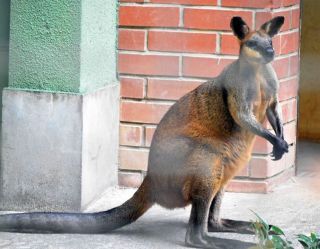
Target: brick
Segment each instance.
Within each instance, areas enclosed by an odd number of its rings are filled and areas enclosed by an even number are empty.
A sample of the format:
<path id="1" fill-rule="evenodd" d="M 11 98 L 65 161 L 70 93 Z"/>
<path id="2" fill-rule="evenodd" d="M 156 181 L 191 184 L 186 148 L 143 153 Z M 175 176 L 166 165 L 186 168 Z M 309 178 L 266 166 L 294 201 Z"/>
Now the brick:
<path id="1" fill-rule="evenodd" d="M 144 79 L 138 78 L 127 78 L 121 77 L 120 80 L 121 91 L 120 95 L 123 97 L 128 98 L 138 98 L 140 99 L 144 97 Z"/>
<path id="2" fill-rule="evenodd" d="M 157 124 L 170 107 L 172 105 L 168 104 L 137 102 L 132 102 L 122 101 L 121 105 L 121 109 L 120 120 L 126 122 L 144 123 L 153 124 Z"/>
<path id="3" fill-rule="evenodd" d="M 277 1 L 273 1 L 273 8 L 276 8 L 274 9 L 279 8 L 283 5 L 282 4 L 283 0 L 275 0 Z"/>
<path id="4" fill-rule="evenodd" d="M 229 192 L 233 192 L 252 193 L 267 193 L 268 189 L 268 185 L 266 181 L 261 181 L 243 180 L 233 179 L 228 183 L 227 188 L 226 190 Z"/>
<path id="5" fill-rule="evenodd" d="M 292 29 L 296 29 L 300 27 L 300 8 L 292 10 L 291 26 Z"/>
<path id="6" fill-rule="evenodd" d="M 278 1 L 273 1 L 273 8 L 285 7 L 295 5 L 300 3 L 300 0 L 276 0 Z"/>
<path id="7" fill-rule="evenodd" d="M 258 154 L 268 154 L 272 152 L 273 147 L 271 143 L 265 139 L 259 136 L 256 136 L 255 142 L 253 148 L 253 153 Z"/>
<path id="8" fill-rule="evenodd" d="M 284 34 L 281 35 L 281 46 L 280 53 L 283 54 L 287 54 L 292 53 L 298 51 L 299 47 L 299 33 L 298 31 L 296 32 Z"/>
<path id="9" fill-rule="evenodd" d="M 289 75 L 292 76 L 298 75 L 299 73 L 299 56 L 297 55 L 293 55 L 295 56 L 291 56 L 290 59 L 290 71 Z"/>
<path id="10" fill-rule="evenodd" d="M 297 103 L 296 99 L 291 99 L 291 100 L 284 102 L 281 103 L 282 115 L 282 121 L 285 123 L 295 120 L 297 117 Z"/>
<path id="11" fill-rule="evenodd" d="M 282 6 L 288 6 L 295 5 L 300 3 L 300 0 L 282 0 Z"/>
<path id="12" fill-rule="evenodd" d="M 285 21 L 282 27 L 281 28 L 280 32 L 283 31 L 289 30 L 290 29 L 291 21 L 291 11 L 289 10 L 285 11 L 282 11 L 274 13 L 273 13 L 269 11 L 257 12 L 255 18 L 256 25 L 256 29 L 258 29 L 266 22 L 277 16 L 283 16 L 285 17 Z"/>
<path id="13" fill-rule="evenodd" d="M 142 144 L 143 127 L 141 126 L 131 125 L 127 125 L 121 124 L 120 127 L 120 145 L 135 146 L 141 146 Z"/>
<path id="14" fill-rule="evenodd" d="M 267 193 L 273 190 L 275 186 L 279 185 L 279 184 L 284 182 L 291 178 L 295 174 L 294 171 L 294 167 L 292 167 L 275 176 L 271 178 L 264 180 L 241 180 L 237 179 L 231 180 L 227 187 L 227 191 L 233 192 L 254 193 Z"/>
<path id="15" fill-rule="evenodd" d="M 119 11 L 119 25 L 122 26 L 159 27 L 178 27 L 179 25 L 180 13 L 179 8 L 175 7 L 162 7 L 130 6 L 120 6 Z"/>
<path id="16" fill-rule="evenodd" d="M 284 137 L 288 144 L 292 144 L 296 143 L 297 131 L 296 121 L 294 121 L 289 123 L 288 123 L 284 125 Z"/>
<path id="17" fill-rule="evenodd" d="M 213 58 L 193 57 L 183 57 L 183 75 L 185 76 L 200 77 L 210 78 L 215 77 L 220 74 L 223 69 L 233 61 L 232 59 L 219 59 Z"/>
<path id="18" fill-rule="evenodd" d="M 129 50 L 144 51 L 145 49 L 145 41 L 146 31 L 142 30 L 141 30 L 120 29 L 119 28 L 118 37 L 118 48 L 124 50 Z"/>
<path id="19" fill-rule="evenodd" d="M 281 59 L 277 59 L 272 62 L 273 67 L 277 75 L 278 79 L 282 79 L 288 77 L 289 71 L 289 58 L 279 58 Z"/>
<path id="20" fill-rule="evenodd" d="M 175 4 L 192 5 L 201 5 L 212 6 L 216 6 L 217 4 L 217 0 L 150 0 L 151 3 L 164 3 Z"/>
<path id="21" fill-rule="evenodd" d="M 139 172 L 126 172 L 120 171 L 118 175 L 118 178 L 119 184 L 121 187 L 134 188 L 138 188 L 141 184 L 143 180 L 143 175 Z"/>
<path id="22" fill-rule="evenodd" d="M 280 83 L 279 94 L 279 101 L 281 101 L 289 99 L 297 96 L 298 92 L 298 78 L 292 78 L 294 79 L 289 79 L 285 80 Z"/>
<path id="23" fill-rule="evenodd" d="M 273 47 L 275 51 L 276 56 L 281 54 L 281 36 L 279 35 L 275 35 L 277 36 L 273 37 L 272 41 L 273 45 Z"/>
<path id="24" fill-rule="evenodd" d="M 119 168 L 122 170 L 141 170 L 146 171 L 148 166 L 148 157 L 149 151 L 145 149 L 138 149 L 126 148 L 120 147 L 119 155 L 120 157 L 119 159 L 120 163 Z"/>
<path id="25" fill-rule="evenodd" d="M 242 17 L 251 28 L 252 26 L 252 11 L 240 11 L 210 10 L 204 9 L 186 8 L 184 11 L 184 26 L 187 28 L 197 29 L 212 30 L 230 30 L 230 21 L 232 17 L 236 15 Z"/>
<path id="26" fill-rule="evenodd" d="M 245 7 L 252 8 L 270 8 L 272 5 L 272 1 L 268 0 L 221 0 L 221 6 L 235 7 L 239 7 L 241 8 Z"/>
<path id="27" fill-rule="evenodd" d="M 176 80 L 148 79 L 148 88 L 147 97 L 150 98 L 154 99 L 158 99 L 177 100 L 178 99 L 195 88 L 201 84 L 201 82 L 197 81 Z"/>
<path id="28" fill-rule="evenodd" d="M 145 1 L 143 0 L 118 0 L 121 2 L 131 2 L 138 3 L 142 3 Z"/>
<path id="29" fill-rule="evenodd" d="M 154 133 L 156 129 L 156 126 L 147 126 L 145 129 L 146 133 L 145 134 L 145 145 L 149 147 L 151 144 Z"/>
<path id="30" fill-rule="evenodd" d="M 249 165 L 248 165 L 244 167 L 241 171 L 236 174 L 236 177 L 248 177 L 249 175 Z"/>
<path id="31" fill-rule="evenodd" d="M 250 162 L 250 177 L 253 178 L 257 178 L 262 179 L 269 178 L 278 174 L 293 166 L 294 164 L 295 152 L 295 148 L 291 146 L 290 148 L 289 146 L 289 152 L 283 155 L 282 159 L 277 161 L 273 161 L 271 156 L 265 157 L 253 157 Z"/>
<path id="32" fill-rule="evenodd" d="M 265 11 L 261 12 L 257 12 L 255 18 L 255 25 L 256 25 L 255 27 L 257 30 L 260 29 L 260 28 L 263 24 L 271 19 L 272 19 L 272 13 L 269 11 Z"/>
<path id="33" fill-rule="evenodd" d="M 221 43 L 220 53 L 222 54 L 235 55 L 239 55 L 240 47 L 240 45 L 238 39 L 232 34 L 222 34 L 221 36 L 221 40 L 220 45 Z"/>
<path id="34" fill-rule="evenodd" d="M 148 55 L 132 54 L 121 53 L 118 56 L 118 72 L 123 73 L 129 74 L 146 75 L 152 75 L 173 76 L 179 76 L 179 56 Z"/>
<path id="35" fill-rule="evenodd" d="M 276 164 L 278 165 L 277 161 L 273 161 L 272 162 L 271 157 L 266 156 L 264 157 L 252 157 L 249 164 L 250 164 L 250 177 L 253 178 L 262 178 L 260 179 L 266 178 L 270 176 L 270 169 L 273 165 L 271 164 Z"/>
<path id="36" fill-rule="evenodd" d="M 206 53 L 214 53 L 216 50 L 216 35 L 214 34 L 197 33 L 185 32 L 175 32 L 153 31 L 149 31 L 148 42 L 148 46 L 149 50 L 161 51 L 180 52 Z"/>

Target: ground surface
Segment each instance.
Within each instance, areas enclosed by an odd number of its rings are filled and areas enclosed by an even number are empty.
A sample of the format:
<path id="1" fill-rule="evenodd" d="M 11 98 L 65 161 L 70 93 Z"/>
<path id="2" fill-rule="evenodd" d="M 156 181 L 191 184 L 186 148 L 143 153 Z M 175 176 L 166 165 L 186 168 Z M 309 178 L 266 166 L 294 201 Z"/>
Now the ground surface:
<path id="1" fill-rule="evenodd" d="M 224 200 L 222 216 L 236 219 L 251 220 L 253 216 L 249 209 L 254 210 L 271 223 L 278 225 L 285 231 L 289 239 L 294 239 L 297 233 L 306 233 L 313 231 L 320 233 L 320 196 L 319 192 L 320 182 L 320 144 L 300 142 L 298 160 L 299 169 L 298 176 L 277 188 L 271 193 L 266 195 L 260 194 L 249 194 L 227 193 Z M 51 235 L 0 233 L 0 248 L 13 249 L 77 249 L 132 248 L 146 249 L 161 248 L 183 248 L 185 234 L 190 208 L 173 210 L 166 210 L 156 205 L 135 223 L 110 234 L 102 235 Z M 122 203 L 135 192 L 130 189 L 123 190 L 117 189 L 110 189 L 95 204 L 88 208 L 88 211 L 105 210 Z M 219 236 L 250 241 L 254 241 L 254 237 L 249 235 L 225 234 Z M 294 248 L 300 248 L 297 243 Z"/>

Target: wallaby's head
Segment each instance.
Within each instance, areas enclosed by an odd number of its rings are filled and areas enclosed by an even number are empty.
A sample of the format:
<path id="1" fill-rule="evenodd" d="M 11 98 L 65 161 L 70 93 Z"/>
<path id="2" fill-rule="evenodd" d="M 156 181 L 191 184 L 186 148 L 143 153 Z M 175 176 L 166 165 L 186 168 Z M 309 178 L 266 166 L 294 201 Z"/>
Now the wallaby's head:
<path id="1" fill-rule="evenodd" d="M 272 43 L 272 37 L 276 35 L 279 31 L 284 22 L 284 16 L 278 16 L 265 23 L 261 26 L 259 30 L 255 31 L 251 31 L 247 24 L 245 23 L 241 17 L 233 17 L 230 24 L 234 34 L 239 39 L 240 43 L 240 56 L 250 62 L 259 63 L 267 63 L 271 62 L 274 58 L 274 51 Z"/>

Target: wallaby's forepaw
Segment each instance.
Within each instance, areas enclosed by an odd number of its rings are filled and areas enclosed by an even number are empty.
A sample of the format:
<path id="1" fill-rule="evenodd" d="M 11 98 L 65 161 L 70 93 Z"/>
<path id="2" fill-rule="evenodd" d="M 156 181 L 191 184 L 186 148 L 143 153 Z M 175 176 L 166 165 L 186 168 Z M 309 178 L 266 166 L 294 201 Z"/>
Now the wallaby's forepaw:
<path id="1" fill-rule="evenodd" d="M 273 146 L 273 150 L 271 155 L 274 157 L 273 161 L 279 160 L 281 159 L 283 155 L 289 151 L 289 146 L 287 142 L 285 140 L 281 139 L 277 139 L 275 144 Z"/>

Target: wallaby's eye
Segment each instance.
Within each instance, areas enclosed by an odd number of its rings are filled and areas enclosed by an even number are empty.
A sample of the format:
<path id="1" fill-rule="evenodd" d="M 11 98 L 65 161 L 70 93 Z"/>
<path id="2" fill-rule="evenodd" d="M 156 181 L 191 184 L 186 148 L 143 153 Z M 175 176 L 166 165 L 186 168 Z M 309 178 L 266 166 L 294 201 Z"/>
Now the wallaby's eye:
<path id="1" fill-rule="evenodd" d="M 257 47 L 257 42 L 252 40 L 248 40 L 246 43 L 247 46 L 251 48 L 253 48 Z"/>

